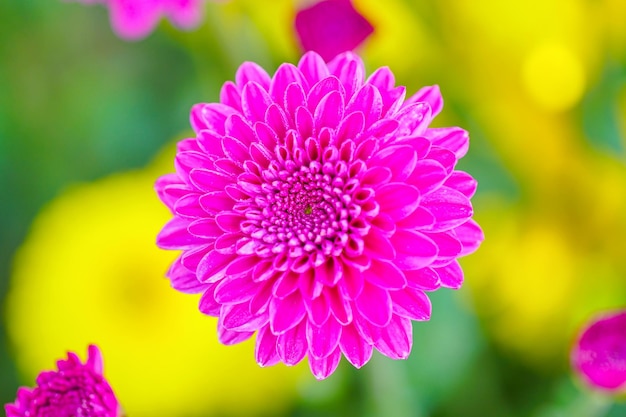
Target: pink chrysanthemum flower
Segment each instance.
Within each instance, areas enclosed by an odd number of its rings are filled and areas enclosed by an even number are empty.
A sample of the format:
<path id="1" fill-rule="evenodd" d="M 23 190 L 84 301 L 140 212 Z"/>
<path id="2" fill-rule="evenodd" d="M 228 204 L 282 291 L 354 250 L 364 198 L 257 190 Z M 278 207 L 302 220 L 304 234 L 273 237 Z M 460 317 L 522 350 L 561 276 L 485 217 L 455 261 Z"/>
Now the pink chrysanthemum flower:
<path id="1" fill-rule="evenodd" d="M 407 358 L 412 344 L 412 320 L 428 320 L 432 308 L 425 293 L 441 287 L 459 288 L 464 277 L 456 258 L 474 252 L 483 238 L 480 227 L 473 221 L 470 201 L 477 184 L 469 174 L 453 169 L 468 148 L 468 133 L 459 128 L 429 128 L 430 120 L 443 109 L 438 87 L 425 87 L 405 101 L 405 87 L 396 87 L 390 69 L 381 67 L 366 80 L 362 60 L 352 53 L 341 54 L 327 65 L 319 55 L 309 51 L 296 66 L 283 63 L 272 77 L 254 63 L 244 63 L 236 73 L 236 82 L 226 82 L 221 91 L 221 103 L 196 104 L 191 111 L 191 123 L 197 137 L 180 141 L 175 161 L 176 173 L 158 179 L 156 191 L 175 216 L 158 235 L 159 247 L 183 251 L 167 274 L 174 288 L 188 292 L 203 292 L 199 307 L 203 313 L 218 317 L 218 332 L 223 343 L 232 345 L 256 335 L 256 361 L 263 366 L 282 362 L 292 366 L 307 356 L 313 374 L 321 380 L 335 371 L 342 354 L 357 368 L 367 363 L 374 347 L 391 358 Z"/>
<path id="2" fill-rule="evenodd" d="M 76 0 L 87 4 L 100 3 L 108 6 L 112 29 L 119 37 L 129 40 L 137 40 L 145 37 L 153 31 L 162 17 L 166 17 L 176 26 L 182 29 L 191 29 L 199 25 L 202 19 L 204 0 Z"/>
<path id="3" fill-rule="evenodd" d="M 37 385 L 34 389 L 23 387 L 18 389 L 16 403 L 4 405 L 7 417 L 118 417 L 122 415 L 121 408 L 111 388 L 103 375 L 103 365 L 101 353 L 95 345 L 89 345 L 88 350 L 88 357 L 84 365 L 75 353 L 69 351 L 67 360 L 57 360 L 57 371 L 45 371 L 39 374 L 36 381 Z"/>
<path id="4" fill-rule="evenodd" d="M 351 0 L 323 0 L 297 12 L 295 20 L 295 27 L 298 38 L 304 51 L 314 51 L 321 55 L 324 60 L 329 61 L 340 53 L 354 50 L 360 45 L 372 34 L 374 29 L 367 19 L 356 10 Z"/>
<path id="5" fill-rule="evenodd" d="M 571 361 L 573 369 L 586 381 L 591 385 L 604 390 L 617 391 L 626 391 L 626 309 L 613 313 L 604 315 L 591 321 L 581 333 L 574 346 L 571 353 Z"/>

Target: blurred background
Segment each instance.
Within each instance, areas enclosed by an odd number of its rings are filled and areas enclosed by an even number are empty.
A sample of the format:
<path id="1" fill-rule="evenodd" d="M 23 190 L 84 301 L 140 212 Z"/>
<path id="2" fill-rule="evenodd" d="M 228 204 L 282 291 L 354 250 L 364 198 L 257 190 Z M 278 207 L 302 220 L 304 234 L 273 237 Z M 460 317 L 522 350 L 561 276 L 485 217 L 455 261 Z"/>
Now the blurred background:
<path id="1" fill-rule="evenodd" d="M 466 284 L 458 291 L 440 290 L 432 294 L 433 320 L 414 324 L 414 349 L 408 361 L 394 361 L 377 355 L 360 371 L 343 361 L 338 371 L 324 382 L 315 381 L 305 366 L 261 369 L 255 365 L 251 344 L 225 348 L 216 341 L 214 320 L 197 313 L 197 297 L 174 292 L 163 277 L 173 255 L 154 248 L 155 235 L 169 217 L 154 195 L 152 185 L 157 176 L 172 170 L 173 143 L 189 134 L 188 112 L 192 104 L 219 100 L 219 88 L 246 59 L 257 62 L 271 73 L 283 62 L 297 62 L 301 54 L 292 25 L 299 3 L 294 0 L 232 0 L 226 3 L 207 3 L 204 23 L 197 31 L 181 32 L 165 21 L 147 39 L 127 43 L 111 32 L 105 7 L 58 1 L 1 0 L 0 9 L 0 403 L 13 402 L 18 385 L 32 385 L 39 370 L 52 368 L 68 349 L 85 356 L 88 342 L 100 344 L 105 360 L 105 372 L 129 416 L 296 416 L 487 417 L 626 416 L 624 400 L 592 391 L 570 373 L 568 351 L 582 324 L 597 312 L 626 306 L 626 0 L 439 0 L 354 0 L 355 6 L 376 29 L 360 49 L 369 73 L 380 66 L 389 66 L 410 94 L 425 85 L 439 84 L 446 104 L 436 126 L 460 126 L 470 131 L 471 149 L 459 166 L 479 180 L 473 208 L 487 238 L 478 252 L 462 260 Z"/>

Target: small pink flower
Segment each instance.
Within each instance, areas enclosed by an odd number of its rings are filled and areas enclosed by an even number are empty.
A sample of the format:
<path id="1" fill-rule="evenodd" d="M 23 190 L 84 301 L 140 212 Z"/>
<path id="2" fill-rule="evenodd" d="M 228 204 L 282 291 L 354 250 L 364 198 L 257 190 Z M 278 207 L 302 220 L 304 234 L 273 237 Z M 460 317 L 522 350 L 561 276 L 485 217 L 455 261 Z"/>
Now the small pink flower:
<path id="1" fill-rule="evenodd" d="M 182 29 L 191 29 L 199 25 L 202 19 L 204 0 L 76 0 L 87 4 L 102 3 L 109 7 L 111 25 L 115 33 L 122 38 L 129 40 L 137 40 L 145 37 L 153 31 L 162 17 L 167 17 L 173 24 Z"/>
<path id="2" fill-rule="evenodd" d="M 226 82 L 221 91 L 221 103 L 196 104 L 191 111 L 191 124 L 197 136 L 179 142 L 175 161 L 176 173 L 161 177 L 155 185 L 159 196 L 175 216 L 158 235 L 157 243 L 162 249 L 183 250 L 167 274 L 174 288 L 184 292 L 203 292 L 199 307 L 203 313 L 218 317 L 218 332 L 222 344 L 235 344 L 256 334 L 256 361 L 263 366 L 282 362 L 292 366 L 307 356 L 312 373 L 321 380 L 334 372 L 343 354 L 357 368 L 370 359 L 373 348 L 392 358 L 407 358 L 412 346 L 412 320 L 429 320 L 432 306 L 424 292 L 443 287 L 460 288 L 464 275 L 456 259 L 475 251 L 484 237 L 480 228 L 472 219 L 471 199 L 477 184 L 470 175 L 454 168 L 468 148 L 468 133 L 458 127 L 429 128 L 430 121 L 442 110 L 443 102 L 437 86 L 423 88 L 405 101 L 405 87 L 396 86 L 389 68 L 380 68 L 366 79 L 362 60 L 353 53 L 343 53 L 327 65 L 319 55 L 309 51 L 296 66 L 283 63 L 272 77 L 254 63 L 244 63 L 237 72 L 235 82 Z"/>
<path id="3" fill-rule="evenodd" d="M 372 33 L 374 28 L 354 7 L 351 0 L 322 0 L 311 6 L 297 12 L 295 20 L 295 26 L 298 38 L 304 51 L 314 51 L 321 55 L 325 61 L 329 61 L 340 53 L 353 50 L 363 43 Z"/>
<path id="4" fill-rule="evenodd" d="M 591 385 L 601 389 L 615 391 L 622 391 L 626 389 L 626 309 L 613 313 L 604 315 L 591 321 L 582 332 L 575 344 L 571 354 L 572 367 L 578 373 Z"/>
<path id="5" fill-rule="evenodd" d="M 23 387 L 18 389 L 17 398 L 14 403 L 5 405 L 6 417 L 118 417 L 122 415 L 121 409 L 111 388 L 103 375 L 103 366 L 101 353 L 96 346 L 90 345 L 88 349 L 88 358 L 84 365 L 75 353 L 69 352 L 67 360 L 58 360 L 57 365 L 58 371 L 45 371 L 39 374 L 36 381 L 37 385 L 34 389 Z"/>

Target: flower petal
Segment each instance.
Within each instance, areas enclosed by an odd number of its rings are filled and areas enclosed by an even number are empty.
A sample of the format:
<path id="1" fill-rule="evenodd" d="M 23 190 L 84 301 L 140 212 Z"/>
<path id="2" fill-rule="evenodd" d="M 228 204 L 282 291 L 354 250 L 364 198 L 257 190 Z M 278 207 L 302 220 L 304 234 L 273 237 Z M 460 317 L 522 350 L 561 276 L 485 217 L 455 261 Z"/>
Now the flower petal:
<path id="1" fill-rule="evenodd" d="M 372 259 L 372 263 L 370 268 L 363 272 L 364 279 L 370 283 L 382 288 L 389 290 L 398 290 L 404 288 L 407 284 L 406 278 L 400 269 L 391 262 L 383 260 Z"/>
<path id="2" fill-rule="evenodd" d="M 391 241 L 396 251 L 395 263 L 401 270 L 414 270 L 426 267 L 432 263 L 436 258 L 438 251 L 437 247 L 433 241 L 423 234 L 418 232 L 405 230 L 399 230 L 391 237 Z"/>
<path id="3" fill-rule="evenodd" d="M 304 358 L 308 350 L 307 335 L 307 320 L 303 320 L 292 328 L 284 333 L 279 335 L 277 341 L 277 352 L 282 361 L 288 366 L 296 365 L 298 363 Z"/>
<path id="4" fill-rule="evenodd" d="M 341 357 L 341 352 L 339 348 L 336 348 L 334 352 L 329 355 L 325 357 L 320 359 L 310 356 L 309 357 L 309 365 L 312 372 L 316 379 L 321 380 L 326 378 L 333 373 L 336 369 L 340 361 Z"/>
<path id="5" fill-rule="evenodd" d="M 351 325 L 343 326 L 340 341 L 340 348 L 348 361 L 357 368 L 361 368 L 364 364 L 368 362 L 371 357 L 373 350 L 372 345 L 363 340 L 356 328 L 352 323 Z"/>
<path id="6" fill-rule="evenodd" d="M 261 367 L 271 366 L 276 364 L 281 361 L 277 351 L 277 337 L 270 330 L 268 325 L 259 330 L 256 338 L 255 351 L 255 360 Z"/>
<path id="7" fill-rule="evenodd" d="M 394 316 L 390 323 L 384 327 L 380 328 L 380 336 L 373 345 L 383 354 L 393 359 L 406 359 L 410 353 L 412 345 L 412 325 L 410 319 L 402 317 Z"/>
<path id="8" fill-rule="evenodd" d="M 310 357 L 319 358 L 323 358 L 328 356 L 335 351 L 338 345 L 341 334 L 342 326 L 335 320 L 332 317 L 319 327 L 307 321 L 306 330 L 306 337 L 308 342 Z"/>
<path id="9" fill-rule="evenodd" d="M 356 306 L 363 317 L 373 324 L 380 327 L 385 326 L 391 321 L 392 315 L 392 307 L 391 298 L 388 291 L 365 281 L 363 289 L 360 295 L 356 298 L 355 303 Z"/>
<path id="10" fill-rule="evenodd" d="M 390 293 L 393 303 L 393 313 L 399 316 L 408 318 L 408 319 L 420 321 L 429 320 L 431 315 L 432 307 L 429 299 L 423 291 L 411 288 L 406 288 L 399 291 L 394 291 Z"/>
<path id="11" fill-rule="evenodd" d="M 306 312 L 302 298 L 299 292 L 294 292 L 283 299 L 273 298 L 270 302 L 269 306 L 270 326 L 272 333 L 277 334 L 283 333 L 297 325 L 302 319 L 305 316 Z"/>
<path id="12" fill-rule="evenodd" d="M 420 192 L 415 186 L 395 182 L 386 184 L 376 190 L 376 201 L 380 204 L 381 212 L 385 213 L 395 220 L 400 220 L 411 214 L 417 207 L 420 201 Z"/>
<path id="13" fill-rule="evenodd" d="M 442 187 L 429 194 L 422 196 L 421 205 L 429 211 L 435 217 L 436 221 L 431 230 L 434 232 L 449 230 L 462 224 L 469 220 L 473 213 L 471 204 L 468 198 L 458 191 L 447 187 Z"/>

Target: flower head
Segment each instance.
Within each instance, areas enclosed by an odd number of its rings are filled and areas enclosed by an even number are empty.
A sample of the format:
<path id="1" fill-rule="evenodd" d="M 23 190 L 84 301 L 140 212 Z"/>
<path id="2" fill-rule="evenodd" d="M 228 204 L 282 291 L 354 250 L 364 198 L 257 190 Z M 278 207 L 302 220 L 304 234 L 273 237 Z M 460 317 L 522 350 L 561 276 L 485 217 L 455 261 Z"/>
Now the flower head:
<path id="1" fill-rule="evenodd" d="M 114 32 L 122 38 L 130 40 L 137 40 L 145 37 L 152 32 L 162 17 L 167 17 L 173 24 L 182 29 L 191 29 L 195 27 L 201 22 L 204 0 L 76 0 L 86 4 L 100 3 L 105 4 L 109 9 L 111 24 Z"/>
<path id="2" fill-rule="evenodd" d="M 302 48 L 306 51 L 314 51 L 320 54 L 327 62 L 340 53 L 353 50 L 366 40 L 372 33 L 375 28 L 354 7 L 351 0 L 322 0 L 311 6 L 298 11 L 295 20 L 295 28 Z"/>
<path id="3" fill-rule="evenodd" d="M 102 357 L 98 347 L 91 344 L 88 348 L 88 357 L 84 365 L 75 353 L 69 351 L 67 360 L 58 360 L 57 365 L 58 371 L 45 371 L 40 373 L 36 380 L 37 386 L 32 389 L 23 387 L 19 388 L 15 403 L 4 405 L 8 417 L 117 417 L 122 415 L 121 408 L 109 384 L 103 375 L 103 366 Z"/>
<path id="4" fill-rule="evenodd" d="M 604 390 L 619 391 L 626 389 L 626 310 L 622 310 L 592 320 L 581 333 L 572 350 L 571 357 L 572 367 L 591 385 Z"/>
<path id="5" fill-rule="evenodd" d="M 229 81 L 222 87 L 220 103 L 198 104 L 191 110 L 191 123 L 197 136 L 179 142 L 175 173 L 161 177 L 156 184 L 158 194 L 174 215 L 157 237 L 159 247 L 183 251 L 167 273 L 175 289 L 203 292 L 199 308 L 203 313 L 218 317 L 218 330 L 222 343 L 233 344 L 256 335 L 256 361 L 263 366 L 281 361 L 291 366 L 306 357 L 316 378 L 325 378 L 336 369 L 342 354 L 358 368 L 368 362 L 374 348 L 392 358 L 407 358 L 412 344 L 411 320 L 428 320 L 432 308 L 425 292 L 441 287 L 459 288 L 464 277 L 456 258 L 474 251 L 482 239 L 482 231 L 472 219 L 471 199 L 477 184 L 469 174 L 453 169 L 468 147 L 468 133 L 459 128 L 428 128 L 432 119 L 443 107 L 438 87 L 425 87 L 405 101 L 405 87 L 396 87 L 389 68 L 379 68 L 366 80 L 362 60 L 352 53 L 341 54 L 327 65 L 319 55 L 309 51 L 296 66 L 283 63 L 272 77 L 254 63 L 244 63 L 238 70 L 235 83 Z"/>

